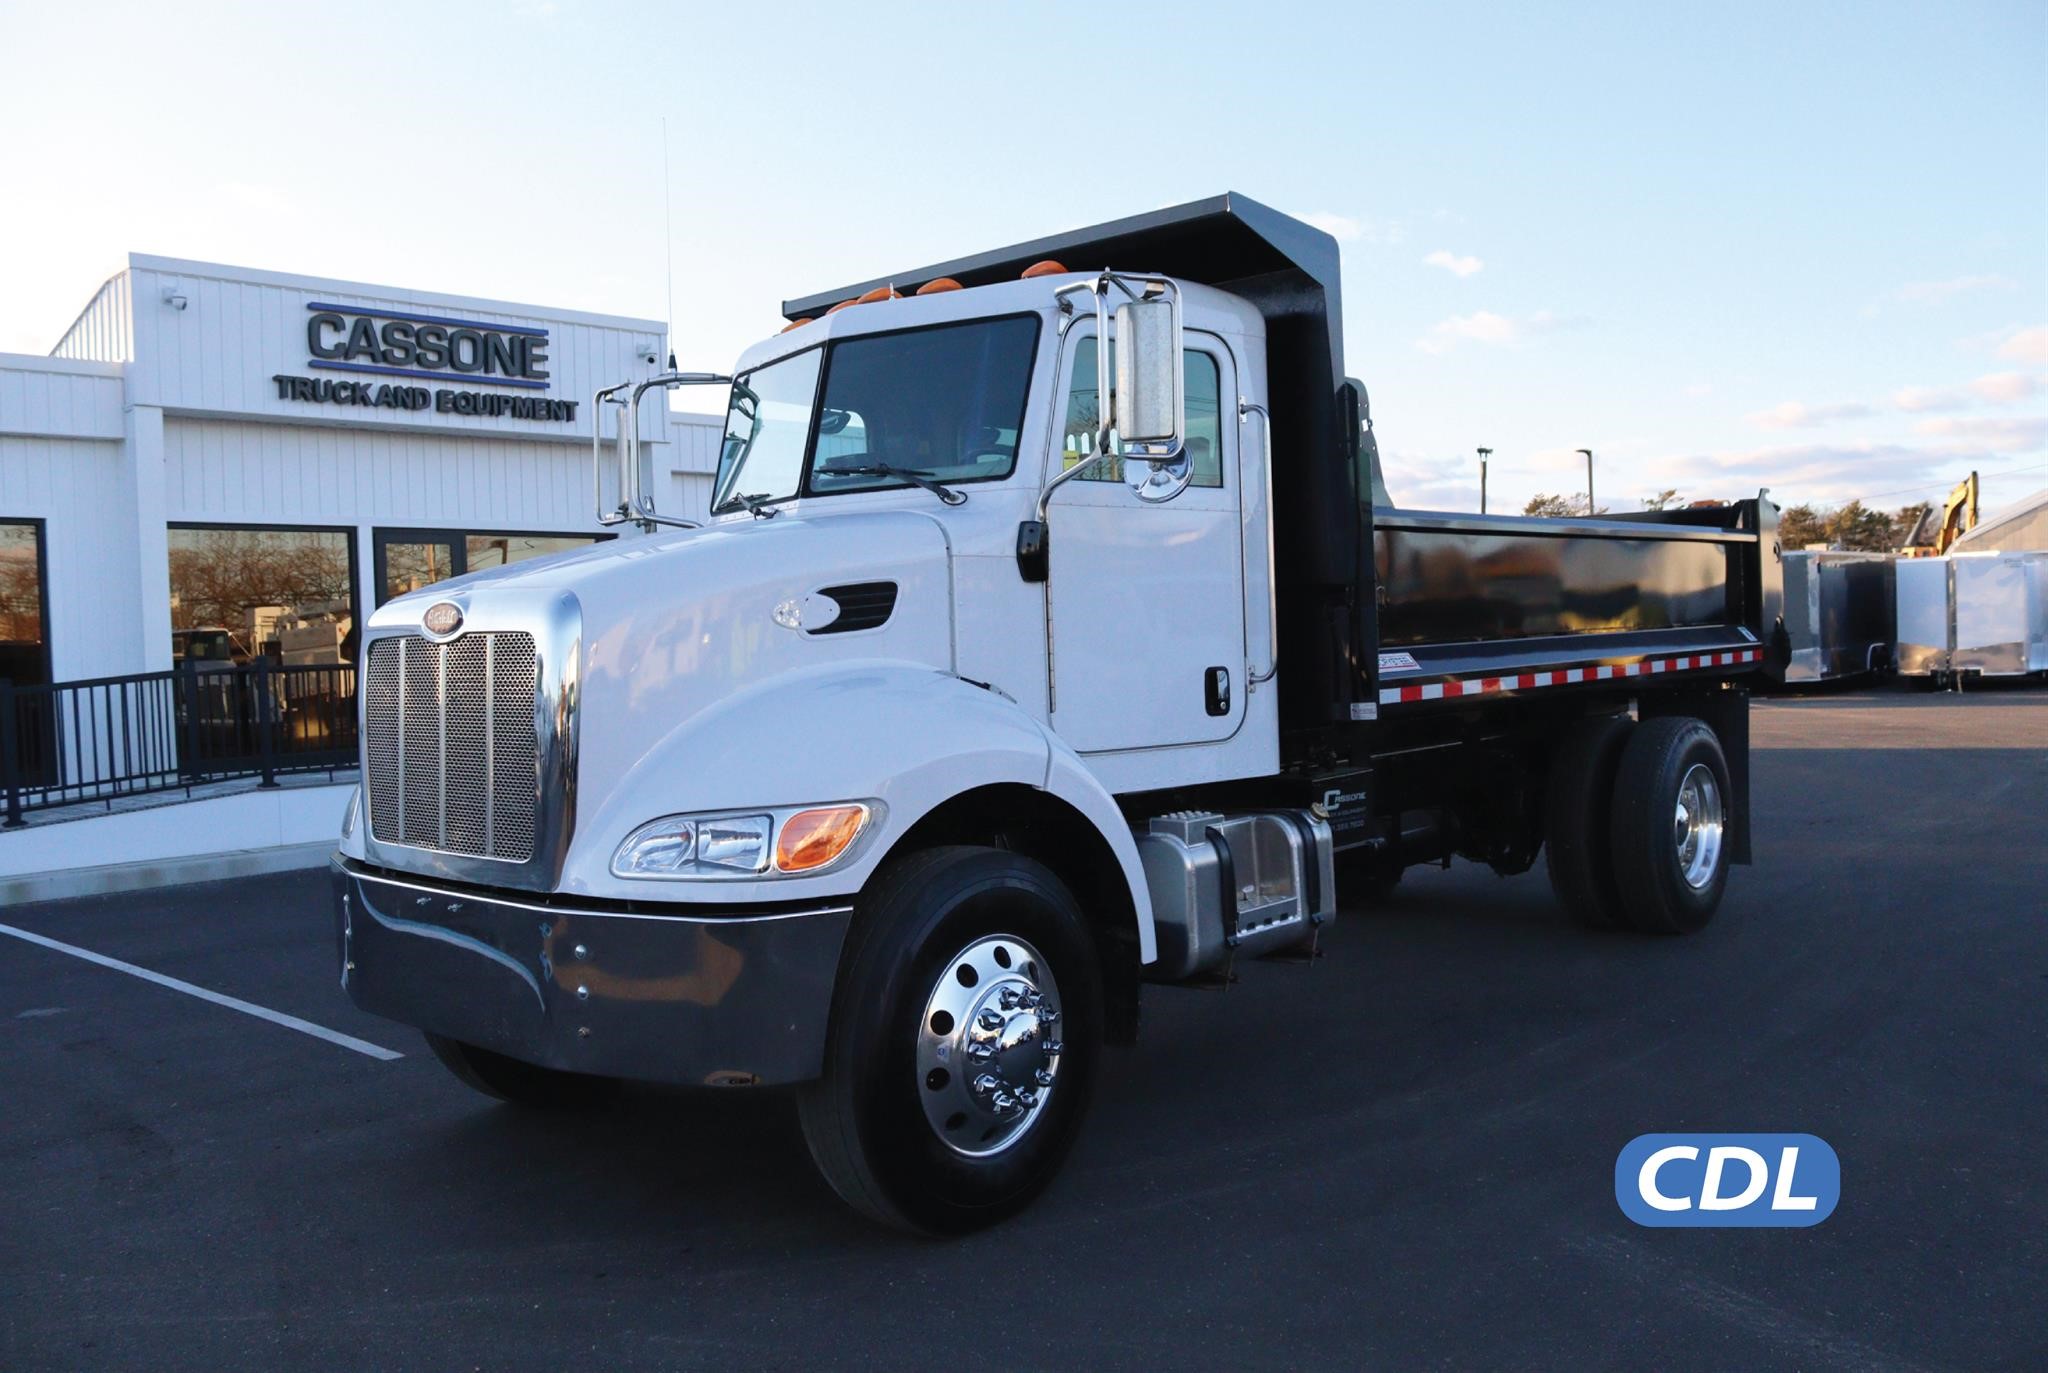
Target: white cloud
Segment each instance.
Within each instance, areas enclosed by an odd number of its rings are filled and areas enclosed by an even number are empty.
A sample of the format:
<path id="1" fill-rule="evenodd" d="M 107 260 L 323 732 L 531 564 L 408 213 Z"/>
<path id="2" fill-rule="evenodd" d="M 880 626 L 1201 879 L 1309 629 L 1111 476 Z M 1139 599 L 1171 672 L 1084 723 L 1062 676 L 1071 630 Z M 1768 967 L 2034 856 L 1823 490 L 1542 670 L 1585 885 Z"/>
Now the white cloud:
<path id="1" fill-rule="evenodd" d="M 1955 388 L 1908 386 L 1896 392 L 1893 398 L 1898 409 L 1910 412 L 1933 412 L 1966 409 L 1974 403 L 1969 396 Z"/>
<path id="2" fill-rule="evenodd" d="M 1542 334 L 1571 331 L 1589 327 L 1592 323 L 1591 317 L 1580 314 L 1561 315 L 1547 310 L 1540 310 L 1529 316 L 1525 323 L 1529 333 Z"/>
<path id="3" fill-rule="evenodd" d="M 2037 375 L 2017 372 L 2005 372 L 1984 376 L 1970 383 L 1970 390 L 1990 403 L 2010 404 L 2025 400 L 2038 393 L 2042 387 L 2041 379 Z"/>
<path id="4" fill-rule="evenodd" d="M 1900 410 L 1917 413 L 1952 412 L 1973 409 L 1981 404 L 2008 405 L 2029 399 L 2042 389 L 2041 379 L 2033 374 L 2017 372 L 2003 372 L 1983 376 L 1964 386 L 1942 388 L 1917 386 L 1904 388 L 1893 395 L 1894 402 Z"/>
<path id="5" fill-rule="evenodd" d="M 1964 441 L 1993 454 L 2006 455 L 2030 453 L 2048 446 L 2048 417 L 1978 417 L 1935 418 L 1922 421 L 1916 427 L 1917 431 L 1928 436 Z"/>
<path id="6" fill-rule="evenodd" d="M 1902 303 L 1936 305 L 1943 304 L 1959 296 L 1983 291 L 2012 289 L 2016 284 L 2010 279 L 2000 275 L 1980 274 L 1962 276 L 1944 280 L 1909 283 L 1898 288 L 1892 295 L 1892 299 Z"/>
<path id="7" fill-rule="evenodd" d="M 1810 405 L 1794 401 L 1786 401 L 1748 416 L 1752 423 L 1767 429 L 1815 427 L 1841 420 L 1866 417 L 1872 413 L 1872 407 L 1858 402 Z"/>
<path id="8" fill-rule="evenodd" d="M 1660 455 L 1638 465 L 1634 480 L 1645 486 L 1675 486 L 1694 498 L 1740 499 L 1764 486 L 1781 507 L 1804 502 L 1832 505 L 1857 497 L 1889 509 L 1905 503 L 1922 487 L 1935 494 L 1947 490 L 1964 470 L 2011 458 L 2015 450 L 1984 440 L 2015 437 L 2006 435 L 1942 436 L 1933 440 L 1789 445 L 1730 451 Z M 1928 421 L 1949 426 L 1958 421 Z"/>
<path id="9" fill-rule="evenodd" d="M 1424 264 L 1439 267 L 1461 278 L 1469 277 L 1481 271 L 1484 266 L 1483 261 L 1475 256 L 1457 256 L 1447 250 L 1438 250 L 1430 253 L 1423 260 Z"/>
<path id="10" fill-rule="evenodd" d="M 2015 330 L 1999 344 L 1996 351 L 1998 356 L 2017 362 L 2048 366 L 2048 325 Z"/>
<path id="11" fill-rule="evenodd" d="M 1372 217 L 1356 218 L 1327 210 L 1322 210 L 1302 216 L 1304 221 L 1329 234 L 1340 242 L 1358 242 L 1374 246 L 1398 244 L 1404 237 L 1403 228 L 1398 222 L 1383 220 Z"/>
<path id="12" fill-rule="evenodd" d="M 1695 398 L 1704 397 L 1711 394 L 1714 388 L 1709 382 L 1696 382 L 1686 386 L 1683 391 L 1684 396 Z"/>
<path id="13" fill-rule="evenodd" d="M 1511 344 L 1517 336 L 1517 326 L 1513 320 L 1488 311 L 1479 311 L 1468 315 L 1450 317 L 1437 323 L 1415 346 L 1427 353 L 1440 355 L 1449 351 L 1460 342 L 1467 341 L 1496 345 Z"/>
<path id="14" fill-rule="evenodd" d="M 1305 222 L 1329 234 L 1341 242 L 1358 240 L 1363 232 L 1363 227 L 1358 220 L 1328 211 L 1319 211 L 1305 216 Z"/>

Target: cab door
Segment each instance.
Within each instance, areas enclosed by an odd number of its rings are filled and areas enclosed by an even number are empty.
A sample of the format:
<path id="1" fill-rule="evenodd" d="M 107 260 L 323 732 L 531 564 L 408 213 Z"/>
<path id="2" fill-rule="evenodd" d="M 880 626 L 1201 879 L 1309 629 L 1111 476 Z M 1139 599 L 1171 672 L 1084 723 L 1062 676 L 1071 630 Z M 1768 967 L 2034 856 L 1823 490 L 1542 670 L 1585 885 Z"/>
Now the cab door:
<path id="1" fill-rule="evenodd" d="M 1229 349 L 1219 337 L 1188 330 L 1183 355 L 1191 483 L 1179 496 L 1159 504 L 1141 500 L 1123 480 L 1120 458 L 1110 457 L 1055 491 L 1049 507 L 1048 619 L 1050 724 L 1079 753 L 1099 753 L 1226 740 L 1244 717 L 1246 653 L 1240 482 L 1234 406 L 1226 424 L 1223 397 L 1236 397 L 1237 378 Z M 1098 412 L 1095 328 L 1077 325 L 1064 342 L 1051 476 L 1092 452 Z"/>

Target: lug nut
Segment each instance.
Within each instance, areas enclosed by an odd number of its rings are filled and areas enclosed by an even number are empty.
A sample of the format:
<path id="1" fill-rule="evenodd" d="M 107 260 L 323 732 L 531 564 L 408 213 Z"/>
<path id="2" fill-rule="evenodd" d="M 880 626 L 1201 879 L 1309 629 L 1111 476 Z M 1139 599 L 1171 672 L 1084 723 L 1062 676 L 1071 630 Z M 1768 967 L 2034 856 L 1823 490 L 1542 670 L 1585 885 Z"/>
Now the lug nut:
<path id="1" fill-rule="evenodd" d="M 978 1062 L 985 1062 L 993 1058 L 995 1051 L 992 1045 L 984 1042 L 975 1042 L 968 1045 L 966 1052 L 969 1057 Z"/>
<path id="2" fill-rule="evenodd" d="M 1054 1075 L 1049 1068 L 1038 1068 L 1035 1073 L 1035 1079 L 1040 1087 L 1049 1087 L 1053 1083 Z"/>
<path id="3" fill-rule="evenodd" d="M 993 1031 L 999 1030 L 1003 1027 L 1004 1021 L 1002 1015 L 992 1008 L 984 1008 L 977 1018 L 977 1022 L 982 1029 Z"/>
<path id="4" fill-rule="evenodd" d="M 999 1002 L 1001 1009 L 1006 1011 L 1016 1009 L 1021 999 L 1018 989 L 1013 986 L 1005 986 L 999 992 Z"/>
<path id="5" fill-rule="evenodd" d="M 1063 1045 L 1062 1041 L 1051 1039 L 1046 1039 L 1042 1046 L 1044 1054 L 1049 1057 L 1055 1057 L 1063 1051 Z"/>

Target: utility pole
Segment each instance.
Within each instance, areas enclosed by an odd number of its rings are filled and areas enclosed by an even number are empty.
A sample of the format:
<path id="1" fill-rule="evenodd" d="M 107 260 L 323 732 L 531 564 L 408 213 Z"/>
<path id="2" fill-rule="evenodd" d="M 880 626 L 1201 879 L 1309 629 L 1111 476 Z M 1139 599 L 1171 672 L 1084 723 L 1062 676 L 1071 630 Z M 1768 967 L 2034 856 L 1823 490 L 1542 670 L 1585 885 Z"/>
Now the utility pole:
<path id="1" fill-rule="evenodd" d="M 1492 449 L 1485 447 L 1478 447 L 1477 451 L 1480 460 L 1481 472 L 1481 514 L 1487 513 L 1487 492 L 1488 462 Z"/>
<path id="2" fill-rule="evenodd" d="M 1588 447 L 1575 450 L 1586 458 L 1587 470 L 1587 480 L 1588 516 L 1590 517 L 1595 513 L 1597 506 L 1594 497 L 1593 453 Z"/>

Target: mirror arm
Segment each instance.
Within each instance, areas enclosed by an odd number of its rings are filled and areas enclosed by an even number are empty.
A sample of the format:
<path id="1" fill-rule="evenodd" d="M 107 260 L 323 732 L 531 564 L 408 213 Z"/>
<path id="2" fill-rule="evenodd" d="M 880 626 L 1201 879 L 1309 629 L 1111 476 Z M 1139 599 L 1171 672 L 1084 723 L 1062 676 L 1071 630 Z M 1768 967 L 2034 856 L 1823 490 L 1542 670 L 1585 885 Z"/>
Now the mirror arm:
<path id="1" fill-rule="evenodd" d="M 1277 595 L 1273 469 L 1270 415 L 1266 407 L 1240 396 L 1237 408 L 1241 426 L 1250 415 L 1256 414 L 1260 421 L 1262 453 L 1262 480 L 1261 495 L 1265 508 L 1265 538 L 1268 614 L 1268 659 L 1263 673 L 1247 668 L 1248 685 L 1253 689 L 1276 676 L 1278 665 Z"/>
<path id="2" fill-rule="evenodd" d="M 601 435 L 603 408 L 607 401 L 622 408 L 626 402 L 616 399 L 618 393 L 627 389 L 632 383 L 623 382 L 598 390 L 593 396 L 591 405 L 592 425 L 592 462 L 594 506 L 599 523 L 607 526 L 623 522 L 628 516 L 623 485 L 620 504 L 612 510 L 605 510 L 602 498 L 602 444 Z M 623 427 L 624 421 L 622 413 L 619 423 Z"/>
<path id="3" fill-rule="evenodd" d="M 640 487 L 638 417 L 642 397 L 649 389 L 701 385 L 731 384 L 733 377 L 714 373 L 688 373 L 669 370 L 636 383 L 621 383 L 598 393 L 598 399 L 608 398 L 631 387 L 630 400 L 613 402 L 625 406 L 618 440 L 621 504 L 608 516 L 600 510 L 599 521 L 606 524 L 634 521 L 650 532 L 657 526 L 694 529 L 702 527 L 696 522 L 656 515 L 652 500 Z M 596 446 L 594 418 L 594 464 L 595 468 Z"/>
<path id="4" fill-rule="evenodd" d="M 1035 517 L 1041 524 L 1046 521 L 1048 514 L 1048 505 L 1051 495 L 1058 487 L 1075 478 L 1107 457 L 1112 456 L 1105 446 L 1056 475 L 1044 485 L 1037 500 Z"/>

